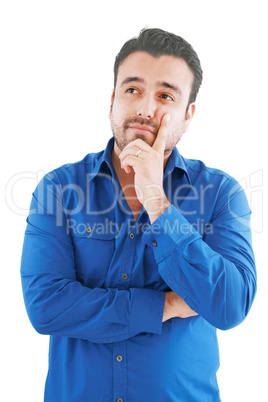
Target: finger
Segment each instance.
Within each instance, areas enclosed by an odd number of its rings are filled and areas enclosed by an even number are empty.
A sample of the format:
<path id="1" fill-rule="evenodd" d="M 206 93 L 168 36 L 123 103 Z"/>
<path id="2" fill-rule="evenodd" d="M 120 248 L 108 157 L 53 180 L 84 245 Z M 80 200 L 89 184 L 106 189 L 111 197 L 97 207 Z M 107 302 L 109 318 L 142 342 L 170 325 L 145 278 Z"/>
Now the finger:
<path id="1" fill-rule="evenodd" d="M 123 168 L 127 174 L 131 173 L 133 169 L 131 168 L 133 167 L 128 166 L 124 166 L 124 168 Z"/>
<path id="2" fill-rule="evenodd" d="M 167 134 L 168 130 L 168 126 L 170 119 L 170 114 L 165 114 L 162 119 L 161 122 L 158 132 L 157 136 L 152 147 L 153 149 L 162 154 L 164 153 L 166 142 Z"/>
<path id="3" fill-rule="evenodd" d="M 150 152 L 151 148 L 151 146 L 149 145 L 144 141 L 140 139 L 136 139 L 128 144 L 122 151 L 119 156 L 119 157 L 121 161 L 128 155 L 135 155 L 140 149 L 145 152 Z"/>
<path id="4" fill-rule="evenodd" d="M 136 146 L 133 146 L 127 149 L 126 148 L 120 153 L 119 158 L 121 162 L 122 163 L 124 159 L 128 156 L 135 156 L 136 158 L 136 154 L 140 151 L 143 151 L 144 153 L 144 150 Z M 138 156 L 140 159 L 142 156 L 142 152 L 140 152 Z"/>
<path id="5" fill-rule="evenodd" d="M 134 142 L 131 144 L 127 145 L 120 154 L 119 157 L 121 163 L 121 167 L 123 167 L 122 165 L 125 159 L 130 156 L 134 157 L 136 159 L 143 160 L 146 158 L 146 154 L 147 152 L 152 150 L 151 146 L 139 139 L 135 141 L 135 145 Z"/>
<path id="6" fill-rule="evenodd" d="M 121 168 L 125 170 L 127 174 L 128 172 L 129 174 L 132 170 L 133 169 L 135 173 L 136 171 L 136 169 L 139 164 L 140 164 L 141 160 L 138 158 L 132 155 L 127 155 L 121 163 Z"/>

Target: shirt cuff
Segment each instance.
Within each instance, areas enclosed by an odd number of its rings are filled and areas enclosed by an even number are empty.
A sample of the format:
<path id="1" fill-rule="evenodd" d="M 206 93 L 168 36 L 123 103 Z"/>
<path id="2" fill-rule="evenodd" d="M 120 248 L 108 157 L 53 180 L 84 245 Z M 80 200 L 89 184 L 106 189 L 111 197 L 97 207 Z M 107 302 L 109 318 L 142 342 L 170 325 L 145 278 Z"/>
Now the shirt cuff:
<path id="1" fill-rule="evenodd" d="M 154 255 L 157 263 L 161 262 L 177 248 L 180 246 L 181 248 L 195 240 L 202 237 L 201 236 L 184 216 L 176 209 L 174 205 L 172 205 L 163 212 L 157 220 L 156 219 L 153 223 L 143 234 L 142 239 L 146 244 L 154 249 Z"/>
<path id="2" fill-rule="evenodd" d="M 134 292 L 134 298 L 130 324 L 130 332 L 136 335 L 137 334 L 142 332 L 146 332 L 158 334 L 161 334 L 162 328 L 162 322 L 164 310 L 165 300 L 165 292 L 151 289 L 143 288 L 135 288 L 131 290 Z"/>

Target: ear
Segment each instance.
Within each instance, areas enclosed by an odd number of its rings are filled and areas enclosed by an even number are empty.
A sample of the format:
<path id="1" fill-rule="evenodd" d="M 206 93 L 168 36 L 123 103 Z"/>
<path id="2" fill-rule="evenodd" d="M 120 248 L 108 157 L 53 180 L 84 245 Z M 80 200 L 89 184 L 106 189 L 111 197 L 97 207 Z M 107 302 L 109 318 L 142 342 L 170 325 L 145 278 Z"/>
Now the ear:
<path id="1" fill-rule="evenodd" d="M 113 105 L 115 93 L 115 90 L 113 89 L 111 97 L 111 101 L 110 110 L 108 117 L 110 118 Z"/>
<path id="2" fill-rule="evenodd" d="M 187 131 L 192 120 L 194 115 L 196 106 L 195 102 L 191 102 L 188 107 L 186 112 L 185 121 L 184 132 L 186 132 Z"/>

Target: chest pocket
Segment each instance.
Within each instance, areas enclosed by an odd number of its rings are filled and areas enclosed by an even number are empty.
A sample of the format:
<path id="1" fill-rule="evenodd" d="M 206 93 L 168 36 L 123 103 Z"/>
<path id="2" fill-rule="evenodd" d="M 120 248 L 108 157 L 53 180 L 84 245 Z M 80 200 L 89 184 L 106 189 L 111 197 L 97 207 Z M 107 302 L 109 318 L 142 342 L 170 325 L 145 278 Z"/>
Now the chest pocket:
<path id="1" fill-rule="evenodd" d="M 75 264 L 77 280 L 89 288 L 100 287 L 104 287 L 105 279 L 108 273 L 110 265 L 115 249 L 115 235 L 111 230 L 111 226 L 109 222 L 101 221 L 97 221 L 97 218 L 94 219 L 90 218 L 85 222 L 78 223 L 76 227 L 70 228 L 70 234 L 72 238 L 74 248 Z"/>

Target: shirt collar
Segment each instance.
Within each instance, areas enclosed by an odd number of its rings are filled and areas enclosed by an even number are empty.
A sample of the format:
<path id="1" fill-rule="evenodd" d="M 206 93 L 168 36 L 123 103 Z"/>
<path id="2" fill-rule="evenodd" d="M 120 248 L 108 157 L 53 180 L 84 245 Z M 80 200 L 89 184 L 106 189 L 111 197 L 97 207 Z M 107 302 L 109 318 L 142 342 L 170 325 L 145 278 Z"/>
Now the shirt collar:
<path id="1" fill-rule="evenodd" d="M 99 173 L 107 173 L 107 168 L 115 178 L 115 172 L 114 167 L 112 161 L 112 153 L 114 145 L 114 139 L 112 136 L 108 142 L 105 150 L 101 154 L 100 158 L 97 161 L 90 176 L 89 181 L 90 181 Z M 168 160 L 165 170 L 164 174 L 164 178 L 171 173 L 176 169 L 184 171 L 188 180 L 190 185 L 190 179 L 184 159 L 180 154 L 177 148 L 175 147 L 172 152 Z"/>
<path id="2" fill-rule="evenodd" d="M 189 173 L 188 173 L 186 164 L 185 163 L 184 159 L 179 152 L 176 146 L 174 148 L 168 160 L 164 173 L 164 178 L 175 170 L 180 170 L 184 172 L 186 176 L 189 183 L 190 184 L 191 184 L 190 179 Z"/>
<path id="3" fill-rule="evenodd" d="M 102 173 L 109 173 L 113 175 L 114 177 L 114 169 L 112 161 L 112 153 L 114 145 L 114 138 L 112 137 L 108 142 L 105 150 L 101 153 L 99 158 L 96 162 L 91 174 L 90 173 L 89 181 L 91 181 L 97 174 Z"/>

